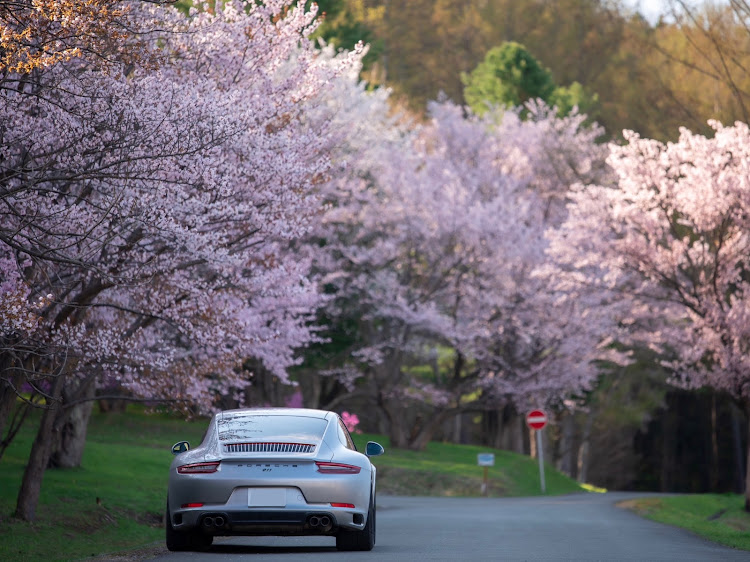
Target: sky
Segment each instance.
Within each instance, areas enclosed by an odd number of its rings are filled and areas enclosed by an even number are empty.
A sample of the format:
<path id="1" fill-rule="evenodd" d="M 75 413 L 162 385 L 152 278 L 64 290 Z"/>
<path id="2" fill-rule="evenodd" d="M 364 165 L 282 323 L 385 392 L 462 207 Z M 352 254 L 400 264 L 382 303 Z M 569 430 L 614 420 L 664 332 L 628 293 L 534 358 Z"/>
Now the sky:
<path id="1" fill-rule="evenodd" d="M 649 22 L 653 23 L 657 21 L 660 14 L 661 14 L 668 10 L 668 0 L 623 0 L 624 4 L 641 13 Z"/>
<path id="2" fill-rule="evenodd" d="M 640 12 L 647 20 L 653 24 L 657 21 L 660 15 L 669 11 L 670 0 L 622 0 L 623 4 L 630 7 L 635 10 Z M 716 4 L 722 4 L 727 2 L 727 0 L 686 0 L 687 6 L 697 6 L 709 2 Z"/>

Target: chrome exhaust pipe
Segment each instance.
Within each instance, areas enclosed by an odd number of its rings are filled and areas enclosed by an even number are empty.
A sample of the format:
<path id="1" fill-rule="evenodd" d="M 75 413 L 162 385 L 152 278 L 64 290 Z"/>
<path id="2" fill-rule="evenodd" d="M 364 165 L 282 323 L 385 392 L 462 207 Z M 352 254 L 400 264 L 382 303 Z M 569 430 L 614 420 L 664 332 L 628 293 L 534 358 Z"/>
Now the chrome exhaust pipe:
<path id="1" fill-rule="evenodd" d="M 203 525 L 206 527 L 210 527 L 214 525 L 214 519 L 211 517 L 205 517 L 203 520 Z"/>
<path id="2" fill-rule="evenodd" d="M 213 523 L 215 526 L 220 527 L 224 526 L 225 522 L 225 521 L 224 517 L 220 516 L 218 516 L 214 518 Z"/>
<path id="3" fill-rule="evenodd" d="M 311 518 L 310 516 L 309 522 L 310 526 L 315 527 L 319 526 L 320 524 L 320 519 L 316 516 L 312 516 Z"/>
<path id="4" fill-rule="evenodd" d="M 321 516 L 319 520 L 320 526 L 325 527 L 329 527 L 331 523 L 330 517 L 326 516 Z"/>

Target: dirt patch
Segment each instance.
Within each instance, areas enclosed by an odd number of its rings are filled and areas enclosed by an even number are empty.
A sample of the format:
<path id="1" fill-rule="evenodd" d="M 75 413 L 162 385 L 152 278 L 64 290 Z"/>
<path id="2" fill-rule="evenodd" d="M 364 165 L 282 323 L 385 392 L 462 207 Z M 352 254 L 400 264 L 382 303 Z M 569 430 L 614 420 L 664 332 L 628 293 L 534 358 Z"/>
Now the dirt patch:
<path id="1" fill-rule="evenodd" d="M 732 517 L 726 517 L 722 519 L 723 523 L 733 529 L 743 532 L 750 532 L 750 518 L 743 516 L 734 516 Z"/>
<path id="2" fill-rule="evenodd" d="M 648 515 L 661 505 L 661 500 L 657 498 L 643 498 L 641 499 L 624 500 L 617 503 L 616 506 L 621 508 L 630 510 L 642 516 Z"/>
<path id="3" fill-rule="evenodd" d="M 707 521 L 710 521 L 717 520 L 723 516 L 728 510 L 728 508 L 724 508 L 706 518 Z"/>
<path id="4" fill-rule="evenodd" d="M 105 554 L 87 559 L 96 562 L 132 562 L 152 559 L 158 556 L 167 555 L 169 552 L 163 542 L 132 550 L 121 552 Z"/>
<path id="5" fill-rule="evenodd" d="M 57 524 L 74 535 L 79 534 L 85 534 L 90 535 L 96 533 L 109 526 L 118 526 L 117 514 L 112 512 L 106 508 L 100 506 L 95 508 L 84 511 L 74 511 L 63 518 L 58 518 Z"/>

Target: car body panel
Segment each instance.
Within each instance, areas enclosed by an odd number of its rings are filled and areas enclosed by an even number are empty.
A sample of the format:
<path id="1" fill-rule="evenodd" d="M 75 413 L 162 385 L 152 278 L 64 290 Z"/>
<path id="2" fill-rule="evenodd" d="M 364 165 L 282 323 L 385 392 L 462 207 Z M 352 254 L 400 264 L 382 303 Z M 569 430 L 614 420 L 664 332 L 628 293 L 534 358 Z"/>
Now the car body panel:
<path id="1" fill-rule="evenodd" d="M 360 530 L 364 528 L 376 486 L 376 470 L 367 456 L 351 448 L 353 444 L 337 413 L 318 410 L 277 408 L 260 408 L 218 412 L 212 419 L 202 443 L 198 447 L 175 455 L 169 471 L 168 506 L 172 528 L 176 531 L 195 531 L 216 535 L 247 535 L 334 534 L 342 530 Z M 182 474 L 177 470 L 190 464 L 218 463 L 213 473 Z M 331 469 L 334 473 L 322 473 L 316 463 L 337 463 Z M 338 464 L 356 467 L 349 473 L 335 473 Z M 341 508 L 330 504 L 349 504 Z"/>

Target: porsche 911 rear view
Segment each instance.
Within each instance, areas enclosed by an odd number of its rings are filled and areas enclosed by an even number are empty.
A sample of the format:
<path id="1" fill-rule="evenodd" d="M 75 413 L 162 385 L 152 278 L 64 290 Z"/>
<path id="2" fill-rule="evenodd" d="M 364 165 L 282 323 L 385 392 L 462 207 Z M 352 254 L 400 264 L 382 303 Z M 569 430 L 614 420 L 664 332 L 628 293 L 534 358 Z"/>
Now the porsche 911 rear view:
<path id="1" fill-rule="evenodd" d="M 166 542 L 170 550 L 199 550 L 210 547 L 214 536 L 233 535 L 328 535 L 336 537 L 336 545 L 341 550 L 371 550 L 375 543 L 375 510 L 376 470 L 369 457 L 383 454 L 383 448 L 375 442 L 367 442 L 365 454 L 358 452 L 344 423 L 336 413 L 319 410 L 278 408 L 274 409 L 242 409 L 219 412 L 213 416 L 202 443 L 192 450 L 187 442 L 176 443 L 172 449 L 175 456 L 170 468 L 166 512 Z"/>

